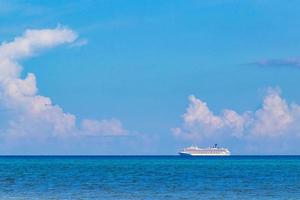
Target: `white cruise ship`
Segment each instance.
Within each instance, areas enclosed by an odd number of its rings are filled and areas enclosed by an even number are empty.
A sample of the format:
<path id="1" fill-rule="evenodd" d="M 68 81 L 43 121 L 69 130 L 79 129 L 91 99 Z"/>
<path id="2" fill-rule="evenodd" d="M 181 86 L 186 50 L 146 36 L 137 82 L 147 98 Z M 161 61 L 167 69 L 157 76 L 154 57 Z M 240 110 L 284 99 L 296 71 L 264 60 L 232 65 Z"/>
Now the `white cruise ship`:
<path id="1" fill-rule="evenodd" d="M 196 147 L 198 146 L 193 146 L 185 148 L 183 151 L 182 151 L 178 153 L 182 156 L 228 156 L 230 155 L 230 151 L 226 148 L 222 148 L 217 146 L 217 144 L 216 144 L 212 147 L 202 148 Z"/>

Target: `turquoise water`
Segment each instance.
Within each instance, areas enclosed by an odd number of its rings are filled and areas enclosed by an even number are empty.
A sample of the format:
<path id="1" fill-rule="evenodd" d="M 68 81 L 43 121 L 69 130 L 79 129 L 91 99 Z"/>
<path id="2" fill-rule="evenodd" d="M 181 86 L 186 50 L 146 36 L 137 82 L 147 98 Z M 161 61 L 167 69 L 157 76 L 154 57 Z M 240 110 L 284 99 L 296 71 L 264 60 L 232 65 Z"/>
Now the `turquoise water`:
<path id="1" fill-rule="evenodd" d="M 0 157 L 0 199 L 119 199 L 242 199 L 300 199 L 300 157 L 294 156 L 258 156 L 203 157 L 199 158 L 171 156 L 156 157 L 151 157 Z"/>

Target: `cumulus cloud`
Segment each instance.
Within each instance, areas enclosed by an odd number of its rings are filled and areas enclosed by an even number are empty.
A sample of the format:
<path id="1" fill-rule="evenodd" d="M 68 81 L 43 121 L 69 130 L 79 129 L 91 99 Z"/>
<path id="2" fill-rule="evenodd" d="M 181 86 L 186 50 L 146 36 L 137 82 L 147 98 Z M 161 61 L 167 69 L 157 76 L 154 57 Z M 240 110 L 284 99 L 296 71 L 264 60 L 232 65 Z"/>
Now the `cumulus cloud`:
<path id="1" fill-rule="evenodd" d="M 245 139 L 262 138 L 274 138 L 282 136 L 292 135 L 296 137 L 299 136 L 300 128 L 298 125 L 300 120 L 300 106 L 294 103 L 288 104 L 285 99 L 282 98 L 278 89 L 269 89 L 266 96 L 264 98 L 263 103 L 261 108 L 253 112 L 249 111 L 240 114 L 234 110 L 224 109 L 220 115 L 216 115 L 208 108 L 207 104 L 194 96 L 189 97 L 190 102 L 186 112 L 182 117 L 183 118 L 183 122 L 182 126 L 173 129 L 173 134 L 177 137 L 186 139 L 191 141 L 196 140 L 201 140 L 215 136 L 220 137 L 225 137 Z"/>
<path id="2" fill-rule="evenodd" d="M 299 112 L 299 106 L 296 104 L 288 104 L 280 95 L 279 90 L 269 90 L 268 95 L 264 99 L 262 108 L 256 111 L 253 118 L 253 122 L 251 125 L 251 133 L 255 135 L 264 135 L 272 137 L 284 134 L 289 131 L 294 124 L 297 120 Z"/>
<path id="3" fill-rule="evenodd" d="M 37 138 L 58 137 L 68 137 L 76 135 L 92 134 L 95 135 L 108 135 L 115 136 L 128 134 L 128 131 L 124 130 L 120 121 L 116 120 L 86 120 L 81 121 L 82 127 L 76 127 L 76 116 L 72 114 L 64 112 L 62 108 L 53 104 L 50 98 L 39 94 L 36 82 L 36 76 L 32 73 L 27 74 L 25 78 L 21 78 L 22 67 L 20 64 L 20 60 L 36 55 L 42 51 L 59 45 L 76 43 L 78 38 L 77 33 L 70 29 L 62 27 L 58 27 L 54 29 L 26 30 L 24 34 L 10 42 L 3 42 L 0 46 L 0 107 L 12 111 L 6 117 L 7 120 L 6 127 L 1 130 L 8 137 L 33 137 Z"/>

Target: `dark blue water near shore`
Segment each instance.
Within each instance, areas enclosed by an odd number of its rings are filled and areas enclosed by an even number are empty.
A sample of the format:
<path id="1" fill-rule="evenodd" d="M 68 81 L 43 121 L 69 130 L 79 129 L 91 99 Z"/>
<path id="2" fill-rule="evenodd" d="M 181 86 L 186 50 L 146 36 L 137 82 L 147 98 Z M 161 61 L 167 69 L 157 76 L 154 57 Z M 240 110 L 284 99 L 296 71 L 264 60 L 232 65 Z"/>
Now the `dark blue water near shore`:
<path id="1" fill-rule="evenodd" d="M 39 157 L 21 157 L 0 157 L 0 199 L 108 199 L 215 199 L 300 199 L 300 156 L 241 156 L 219 157 L 197 157 L 162 156 L 112 157 Z"/>

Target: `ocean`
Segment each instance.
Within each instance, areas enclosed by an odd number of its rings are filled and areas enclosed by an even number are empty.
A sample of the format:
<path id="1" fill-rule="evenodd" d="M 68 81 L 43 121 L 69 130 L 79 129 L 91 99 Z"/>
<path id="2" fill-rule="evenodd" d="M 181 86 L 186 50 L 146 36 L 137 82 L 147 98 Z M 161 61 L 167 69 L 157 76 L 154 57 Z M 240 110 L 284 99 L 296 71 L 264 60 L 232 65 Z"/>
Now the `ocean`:
<path id="1" fill-rule="evenodd" d="M 54 156 L 2 156 L 0 160 L 0 199 L 97 199 L 136 200 L 147 199 L 151 200 L 162 199 L 268 199 L 300 199 L 300 156 L 240 156 L 218 157 L 190 157 L 168 156 Z"/>

